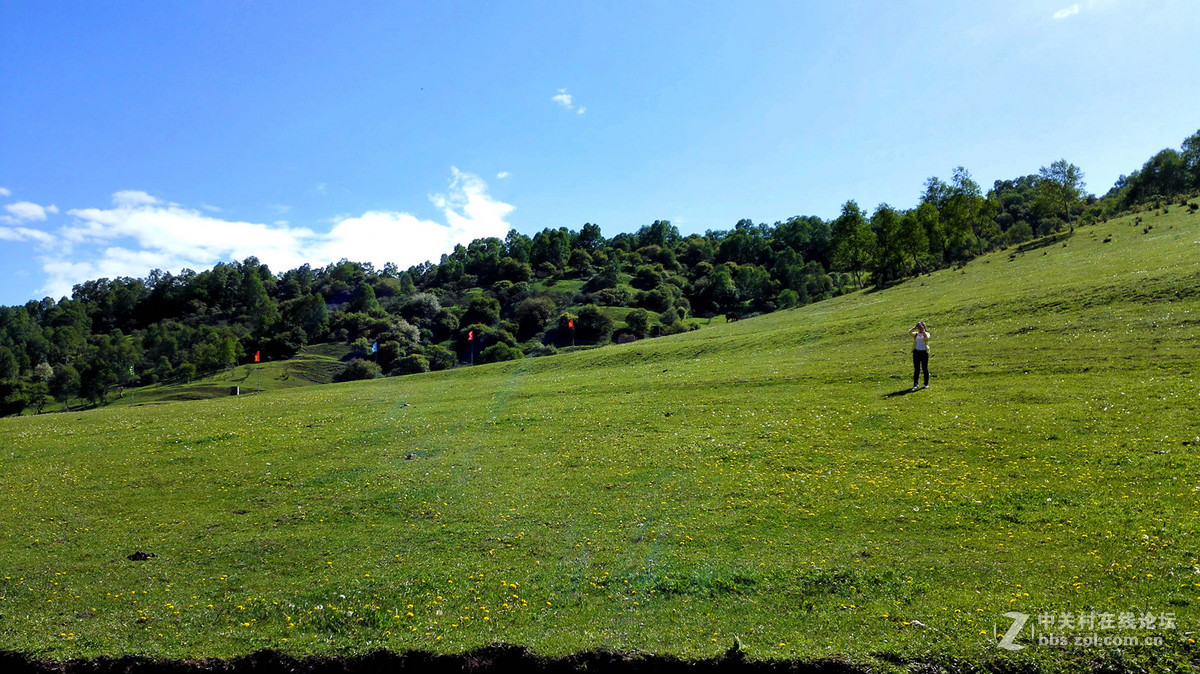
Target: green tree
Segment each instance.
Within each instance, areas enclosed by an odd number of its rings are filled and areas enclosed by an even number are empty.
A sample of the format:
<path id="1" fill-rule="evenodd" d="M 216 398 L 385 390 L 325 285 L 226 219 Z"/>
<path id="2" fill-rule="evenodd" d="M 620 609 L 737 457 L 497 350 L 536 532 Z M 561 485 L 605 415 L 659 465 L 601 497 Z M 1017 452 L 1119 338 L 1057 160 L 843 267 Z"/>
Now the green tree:
<path id="1" fill-rule="evenodd" d="M 777 296 L 775 301 L 779 309 L 786 309 L 798 306 L 800 302 L 800 297 L 796 290 L 788 288 L 784 288 Z"/>
<path id="2" fill-rule="evenodd" d="M 949 188 L 949 195 L 940 211 L 941 220 L 943 221 L 946 240 L 946 251 L 952 259 L 964 259 L 970 256 L 978 239 L 976 233 L 981 224 L 984 212 L 985 202 L 979 186 L 972 178 L 968 170 L 960 166 L 955 168 L 952 182 Z"/>
<path id="3" fill-rule="evenodd" d="M 524 298 L 514 307 L 513 316 L 518 325 L 518 339 L 524 341 L 531 338 L 544 330 L 553 316 L 556 308 L 554 303 L 550 298 L 543 296 Z"/>
<path id="4" fill-rule="evenodd" d="M 353 312 L 370 313 L 379 311 L 380 307 L 373 286 L 364 281 L 360 281 L 355 287 L 348 304 L 347 311 Z"/>
<path id="5" fill-rule="evenodd" d="M 278 306 L 270 297 L 263 279 L 270 279 L 273 283 L 273 278 L 266 266 L 260 264 L 256 258 L 251 257 L 245 260 L 240 269 L 241 278 L 239 291 L 236 297 L 232 299 L 231 309 L 249 323 L 255 335 L 265 335 L 269 329 L 279 318 Z"/>
<path id="6" fill-rule="evenodd" d="M 19 366 L 17 361 L 11 350 L 5 347 L 0 347 L 0 380 L 16 380 L 19 376 Z"/>
<path id="7" fill-rule="evenodd" d="M 79 360 L 84 365 L 80 371 L 80 394 L 98 404 L 105 403 L 111 388 L 130 378 L 129 370 L 141 359 L 141 345 L 135 337 L 124 335 L 119 329 L 108 335 L 93 335 L 89 340 L 89 344 Z"/>
<path id="8" fill-rule="evenodd" d="M 403 345 L 398 341 L 391 340 L 378 345 L 378 349 L 374 359 L 386 371 L 391 371 L 392 365 L 397 361 L 407 355 L 407 351 Z"/>
<path id="9" fill-rule="evenodd" d="M 303 330 L 307 341 L 313 342 L 322 339 L 328 331 L 328 312 L 324 298 L 316 293 L 309 293 L 283 302 L 280 309 L 285 325 L 293 329 Z"/>
<path id="10" fill-rule="evenodd" d="M 631 333 L 639 339 L 643 338 L 649 333 L 651 320 L 650 313 L 644 309 L 639 308 L 631 311 L 625 316 L 625 321 Z"/>
<path id="11" fill-rule="evenodd" d="M 668 221 L 660 221 L 656 220 L 650 225 L 644 226 L 638 230 L 636 235 L 638 240 L 638 247 L 654 245 L 664 248 L 674 245 L 680 238 L 680 234 L 677 228 Z"/>
<path id="12" fill-rule="evenodd" d="M 79 372 L 71 364 L 62 364 L 56 368 L 49 382 L 49 393 L 59 402 L 69 409 L 69 401 L 79 394 L 81 381 Z"/>
<path id="13" fill-rule="evenodd" d="M 532 239 L 514 229 L 509 231 L 505 240 L 505 254 L 521 262 L 529 262 L 532 249 Z"/>
<path id="14" fill-rule="evenodd" d="M 21 381 L 11 380 L 0 380 L 0 416 L 6 416 L 19 415 L 29 404 L 29 397 L 26 390 L 26 385 Z"/>
<path id="15" fill-rule="evenodd" d="M 29 383 L 26 388 L 26 394 L 30 404 L 36 411 L 40 415 L 44 410 L 48 400 L 48 386 L 46 382 L 42 381 Z"/>
<path id="16" fill-rule="evenodd" d="M 925 201 L 918 205 L 914 211 L 916 219 L 924 230 L 929 254 L 939 259 L 944 259 L 945 249 L 945 238 L 939 212 L 932 203 Z"/>
<path id="17" fill-rule="evenodd" d="M 875 250 L 871 268 L 873 284 L 880 287 L 902 276 L 903 260 L 903 250 L 899 237 L 901 218 L 895 209 L 885 203 L 879 205 L 872 216 L 870 225 L 876 239 Z"/>
<path id="18" fill-rule="evenodd" d="M 460 319 L 460 324 L 467 324 L 478 323 L 489 326 L 495 324 L 499 321 L 500 309 L 500 302 L 493 297 L 484 295 L 472 298 L 468 303 L 466 310 Z"/>
<path id="19" fill-rule="evenodd" d="M 441 345 L 431 345 L 425 348 L 425 354 L 431 370 L 444 370 L 453 368 L 457 363 L 457 358 L 451 350 Z"/>
<path id="20" fill-rule="evenodd" d="M 194 363 L 190 362 L 183 362 L 175 371 L 175 375 L 177 379 L 186 383 L 189 383 L 195 379 L 197 375 L 197 369 Z"/>
<path id="21" fill-rule="evenodd" d="M 402 272 L 398 275 L 399 287 L 399 294 L 403 296 L 407 296 L 416 292 L 416 287 L 413 281 L 412 276 L 409 272 Z"/>
<path id="22" fill-rule="evenodd" d="M 722 314 L 731 312 L 736 310 L 740 304 L 741 300 L 738 288 L 734 280 L 728 264 L 715 265 L 712 271 L 707 277 L 707 283 L 697 284 L 708 307 Z"/>
<path id="23" fill-rule="evenodd" d="M 227 329 L 205 329 L 203 338 L 192 350 L 190 359 L 201 372 L 213 372 L 232 367 L 237 364 L 238 357 L 242 350 L 239 340 Z"/>
<path id="24" fill-rule="evenodd" d="M 1054 162 L 1048 167 L 1043 166 L 1039 170 L 1039 178 L 1036 188 L 1037 193 L 1036 200 L 1050 216 L 1060 217 L 1066 221 L 1071 231 L 1073 231 L 1072 213 L 1084 196 L 1083 172 L 1076 166 L 1063 159 Z"/>
<path id="25" fill-rule="evenodd" d="M 579 342 L 588 343 L 600 343 L 606 341 L 612 333 L 614 322 L 595 305 L 585 305 L 579 311 L 578 317 L 575 321 L 575 336 Z"/>
<path id="26" fill-rule="evenodd" d="M 1183 141 L 1182 148 L 1181 157 L 1190 187 L 1194 189 L 1200 189 L 1200 129 L 1197 132 Z"/>
<path id="27" fill-rule="evenodd" d="M 874 236 L 864 214 L 855 201 L 851 200 L 844 203 L 840 216 L 835 220 L 831 230 L 831 244 L 833 248 L 833 268 L 853 274 L 857 287 L 862 287 L 861 275 L 872 260 L 874 249 Z"/>
<path id="28" fill-rule="evenodd" d="M 160 356 L 157 361 L 152 371 L 155 380 L 162 382 L 168 381 L 174 376 L 174 369 L 169 359 L 165 356 Z"/>
<path id="29" fill-rule="evenodd" d="M 502 257 L 499 262 L 496 273 L 497 278 L 510 281 L 514 283 L 519 283 L 526 282 L 532 279 L 533 273 L 529 264 L 512 257 Z"/>
<path id="30" fill-rule="evenodd" d="M 590 273 L 593 268 L 593 258 L 585 249 L 576 248 L 572 250 L 567 263 L 568 267 L 581 276 Z"/>
<path id="31" fill-rule="evenodd" d="M 600 227 L 591 223 L 585 223 L 575 240 L 574 245 L 575 247 L 590 253 L 596 250 L 602 246 L 604 242 Z"/>
<path id="32" fill-rule="evenodd" d="M 543 265 L 548 265 L 556 269 L 561 269 L 567 261 L 570 251 L 571 238 L 569 232 L 566 228 L 552 229 L 547 228 L 536 234 L 532 241 L 529 261 L 535 269 Z"/>
<path id="33" fill-rule="evenodd" d="M 756 309 L 766 309 L 766 303 L 774 294 L 770 274 L 760 265 L 751 263 L 738 266 L 733 276 L 739 297 Z"/>
<path id="34" fill-rule="evenodd" d="M 929 243 L 925 227 L 918 213 L 919 208 L 906 212 L 900 219 L 899 228 L 897 232 L 897 246 L 903 251 L 909 265 L 909 269 L 915 271 L 921 257 L 927 253 Z"/>

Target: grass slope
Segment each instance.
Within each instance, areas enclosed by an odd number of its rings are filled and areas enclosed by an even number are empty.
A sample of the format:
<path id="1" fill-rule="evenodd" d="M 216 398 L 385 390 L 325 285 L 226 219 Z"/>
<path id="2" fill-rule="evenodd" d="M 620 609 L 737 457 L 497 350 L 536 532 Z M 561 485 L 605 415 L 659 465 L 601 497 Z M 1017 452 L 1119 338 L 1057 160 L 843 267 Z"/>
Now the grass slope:
<path id="1" fill-rule="evenodd" d="M 1200 319 L 1200 216 L 1169 214 L 1114 220 L 1045 247 L 1001 252 L 879 292 L 863 293 L 683 335 L 557 356 L 382 380 L 278 391 L 265 395 L 1 420 L 0 647 L 59 658 L 130 652 L 175 657 L 228 656 L 271 646 L 296 655 L 418 648 L 456 653 L 493 642 L 520 643 L 548 656 L 601 647 L 708 658 L 739 638 L 750 658 L 815 658 L 836 655 L 884 670 L 913 660 L 1071 667 L 1092 662 L 1158 668 L 1194 666 L 1200 583 L 1196 556 L 1200 501 L 1196 330 Z M 993 628 L 1007 629 L 1006 613 L 1174 613 L 1177 627 L 1102 633 L 1165 637 L 1160 647 L 1112 649 L 1037 646 L 1013 653 L 996 649 Z M 933 336 L 933 388 L 909 395 L 909 326 L 926 319 Z M 139 548 L 159 555 L 142 563 L 124 558 Z"/>
<path id="2" fill-rule="evenodd" d="M 306 347 L 289 360 L 240 365 L 221 372 L 186 383 L 166 383 L 126 389 L 109 401 L 109 405 L 138 405 L 228 397 L 233 386 L 239 386 L 241 394 L 269 392 L 328 383 L 345 367 L 341 360 L 350 350 L 342 344 L 320 344 Z"/>

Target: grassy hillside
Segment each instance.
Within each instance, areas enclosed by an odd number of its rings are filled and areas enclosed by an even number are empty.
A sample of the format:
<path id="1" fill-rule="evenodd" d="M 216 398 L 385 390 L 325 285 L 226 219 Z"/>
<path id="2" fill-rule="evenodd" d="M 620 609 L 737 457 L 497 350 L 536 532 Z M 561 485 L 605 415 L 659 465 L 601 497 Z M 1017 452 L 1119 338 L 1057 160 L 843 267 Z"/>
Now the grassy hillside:
<path id="1" fill-rule="evenodd" d="M 1197 326 L 1200 322 L 1200 216 L 1176 210 L 1079 230 L 1070 239 L 1001 252 L 879 292 L 868 292 L 682 335 L 557 356 L 382 380 L 277 391 L 270 394 L 1 420 L 3 471 L 0 475 L 0 647 L 60 658 L 125 652 L 181 657 L 233 655 L 269 646 L 297 654 L 420 648 L 457 652 L 493 642 L 517 643 L 549 655 L 602 647 L 707 658 L 740 640 L 750 658 L 844 658 L 885 669 L 916 661 L 1037 663 L 1051 669 L 1096 662 L 1156 668 L 1194 664 L 1200 597 L 1200 457 Z M 1021 652 L 999 650 L 992 633 L 1008 629 L 1007 613 L 1173 613 L 1174 629 L 1093 630 L 1103 636 L 1163 636 L 1163 645 L 1122 649 L 1041 647 L 1023 635 Z M 909 326 L 926 319 L 932 334 L 932 388 L 910 394 Z M 125 559 L 137 549 L 158 555 L 140 563 Z"/>
<path id="2" fill-rule="evenodd" d="M 230 396 L 232 387 L 237 386 L 242 394 L 269 392 L 328 383 L 344 368 L 343 358 L 350 350 L 342 344 L 319 344 L 306 347 L 290 360 L 241 365 L 188 383 L 165 383 L 122 390 L 107 403 L 116 406 L 154 404 L 168 402 L 200 400 Z M 61 410 L 62 406 L 55 406 L 52 410 Z"/>

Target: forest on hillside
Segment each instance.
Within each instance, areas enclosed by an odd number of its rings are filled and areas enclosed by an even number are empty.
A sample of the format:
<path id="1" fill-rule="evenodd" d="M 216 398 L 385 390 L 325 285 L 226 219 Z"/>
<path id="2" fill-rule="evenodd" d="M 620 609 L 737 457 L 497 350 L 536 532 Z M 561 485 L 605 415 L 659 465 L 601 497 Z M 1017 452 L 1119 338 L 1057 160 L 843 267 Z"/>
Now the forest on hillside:
<path id="1" fill-rule="evenodd" d="M 928 178 L 918 205 L 906 210 L 882 203 L 869 211 L 848 200 L 834 220 L 801 215 L 769 225 L 742 220 L 731 228 L 684 236 L 668 221 L 657 222 L 605 239 L 599 226 L 546 228 L 531 237 L 512 230 L 505 239 L 478 239 L 432 261 L 403 270 L 344 260 L 319 269 L 302 266 L 277 274 L 254 258 L 176 274 L 155 270 L 145 278 L 96 279 L 75 286 L 71 296 L 0 308 L 0 416 L 44 409 L 51 398 L 67 405 L 78 399 L 102 405 L 117 387 L 194 379 L 247 361 L 288 359 L 307 345 L 339 341 L 352 349 L 341 379 L 398 375 L 556 353 L 559 349 L 649 338 L 698 328 L 700 319 L 722 316 L 732 319 L 815 302 L 868 285 L 882 286 L 968 260 L 976 255 L 1108 218 L 1144 204 L 1165 208 L 1200 190 L 1200 130 L 1176 149 L 1164 149 L 1100 197 L 1087 194 L 1082 170 L 1062 159 L 1030 175 L 995 182 L 986 194 L 964 167 L 956 168 L 948 179 Z"/>

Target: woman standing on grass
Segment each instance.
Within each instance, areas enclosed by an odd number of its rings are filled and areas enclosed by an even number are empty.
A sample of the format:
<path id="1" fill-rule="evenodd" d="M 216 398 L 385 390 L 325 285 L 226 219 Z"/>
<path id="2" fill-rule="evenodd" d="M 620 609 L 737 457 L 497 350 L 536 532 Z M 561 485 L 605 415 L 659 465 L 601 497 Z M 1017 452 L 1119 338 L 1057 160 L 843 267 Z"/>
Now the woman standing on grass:
<path id="1" fill-rule="evenodd" d="M 928 366 L 929 356 L 928 344 L 930 336 L 923 321 L 917 323 L 915 327 L 910 330 L 910 334 L 914 337 L 913 351 L 914 381 L 912 391 L 918 390 L 918 375 L 924 370 L 924 388 L 929 388 L 929 370 Z"/>

